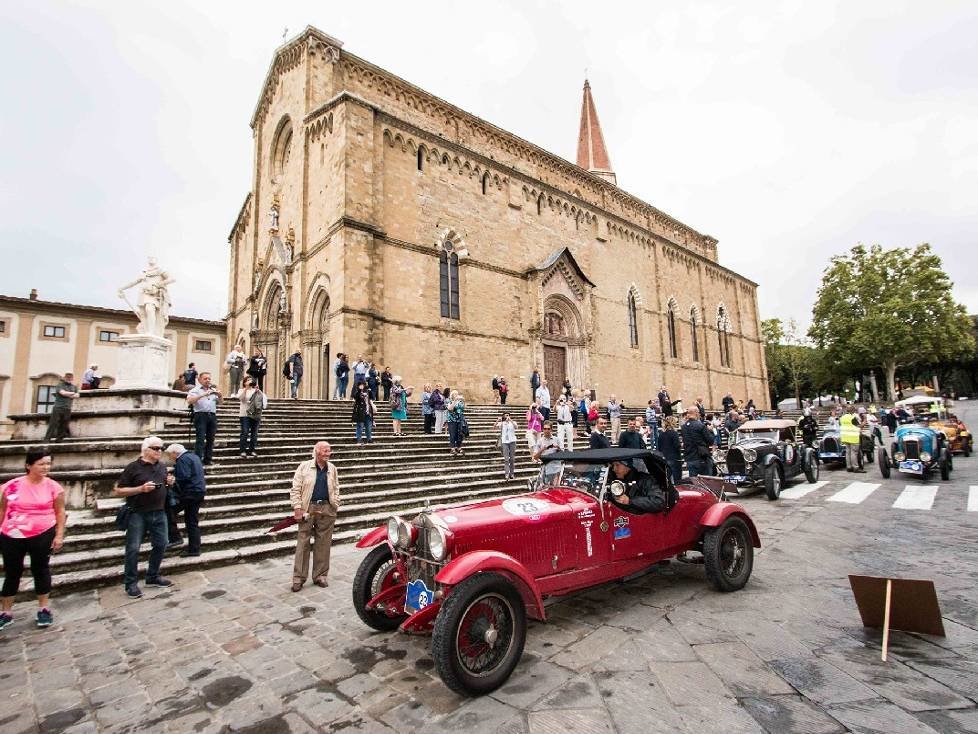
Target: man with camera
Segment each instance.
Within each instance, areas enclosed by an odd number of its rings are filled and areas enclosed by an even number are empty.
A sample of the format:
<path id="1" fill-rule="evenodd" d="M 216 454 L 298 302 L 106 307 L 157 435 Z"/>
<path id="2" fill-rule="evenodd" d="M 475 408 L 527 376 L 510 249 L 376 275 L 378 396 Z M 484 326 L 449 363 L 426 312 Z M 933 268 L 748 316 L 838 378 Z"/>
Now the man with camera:
<path id="1" fill-rule="evenodd" d="M 193 423 L 195 431 L 195 452 L 206 466 L 212 463 L 214 440 L 217 428 L 217 407 L 221 397 L 220 391 L 212 385 L 211 374 L 203 371 L 198 377 L 199 384 L 190 391 L 187 396 L 187 402 L 193 407 Z"/>
<path id="2" fill-rule="evenodd" d="M 155 435 L 143 440 L 140 457 L 125 467 L 116 483 L 113 492 L 116 496 L 126 498 L 125 525 L 126 536 L 124 578 L 125 592 L 131 599 L 143 596 L 138 584 L 138 568 L 139 550 L 144 535 L 149 532 L 151 548 L 146 576 L 145 585 L 166 588 L 173 584 L 160 576 L 160 569 L 167 543 L 168 535 L 167 521 L 164 509 L 166 494 L 167 470 L 160 461 L 163 449 L 163 440 Z"/>

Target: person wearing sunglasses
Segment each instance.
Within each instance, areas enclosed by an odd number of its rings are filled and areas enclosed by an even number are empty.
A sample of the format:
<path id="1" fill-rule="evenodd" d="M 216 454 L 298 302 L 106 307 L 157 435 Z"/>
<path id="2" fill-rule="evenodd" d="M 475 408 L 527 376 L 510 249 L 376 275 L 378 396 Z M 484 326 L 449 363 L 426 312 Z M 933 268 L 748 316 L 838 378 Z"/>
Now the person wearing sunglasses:
<path id="1" fill-rule="evenodd" d="M 124 583 L 127 596 L 134 599 L 142 597 L 142 592 L 138 585 L 138 569 L 139 551 L 144 535 L 149 533 L 151 548 L 145 581 L 146 585 L 165 588 L 172 586 L 172 582 L 161 577 L 160 568 L 168 540 L 168 528 L 164 505 L 166 497 L 167 470 L 161 459 L 164 446 L 161 437 L 151 436 L 143 440 L 140 457 L 125 467 L 113 491 L 116 496 L 125 498 L 127 518 L 125 522 L 126 541 L 125 548 Z"/>

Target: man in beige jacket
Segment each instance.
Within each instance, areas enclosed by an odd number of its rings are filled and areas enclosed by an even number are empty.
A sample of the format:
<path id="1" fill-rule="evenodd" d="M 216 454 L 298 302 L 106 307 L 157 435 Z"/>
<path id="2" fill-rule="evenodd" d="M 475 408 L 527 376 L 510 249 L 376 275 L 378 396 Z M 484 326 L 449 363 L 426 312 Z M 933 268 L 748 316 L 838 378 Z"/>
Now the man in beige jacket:
<path id="1" fill-rule="evenodd" d="M 299 592 L 308 577 L 310 548 L 310 538 L 314 540 L 312 577 L 315 584 L 322 587 L 328 586 L 327 577 L 329 569 L 332 534 L 340 502 L 340 492 L 336 466 L 329 462 L 331 447 L 327 441 L 318 441 L 313 450 L 314 458 L 300 463 L 293 478 L 290 500 L 298 526 L 298 541 L 294 563 L 292 592 Z"/>

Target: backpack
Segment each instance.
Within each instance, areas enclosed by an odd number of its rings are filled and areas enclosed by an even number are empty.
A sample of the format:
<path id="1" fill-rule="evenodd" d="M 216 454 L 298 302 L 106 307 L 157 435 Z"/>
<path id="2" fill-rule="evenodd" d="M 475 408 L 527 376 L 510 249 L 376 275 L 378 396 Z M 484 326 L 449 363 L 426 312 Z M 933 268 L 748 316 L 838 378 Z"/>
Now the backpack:
<path id="1" fill-rule="evenodd" d="M 291 371 L 290 367 L 291 363 L 291 359 L 284 361 L 283 370 L 283 376 L 287 377 L 291 377 Z"/>
<path id="2" fill-rule="evenodd" d="M 403 392 L 403 388 L 396 387 L 392 390 L 389 401 L 389 405 L 392 410 L 396 410 L 400 409 L 401 405 L 401 393 Z"/>

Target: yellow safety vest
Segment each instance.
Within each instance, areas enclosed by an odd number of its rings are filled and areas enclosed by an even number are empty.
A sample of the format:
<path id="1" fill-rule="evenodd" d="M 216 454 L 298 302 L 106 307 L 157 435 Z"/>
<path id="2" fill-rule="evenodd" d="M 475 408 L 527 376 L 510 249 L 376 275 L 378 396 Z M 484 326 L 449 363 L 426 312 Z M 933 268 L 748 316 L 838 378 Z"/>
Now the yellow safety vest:
<path id="1" fill-rule="evenodd" d="M 855 414 L 844 414 L 840 420 L 841 440 L 843 444 L 854 444 L 858 445 L 860 442 L 860 427 L 858 421 L 858 416 Z"/>

